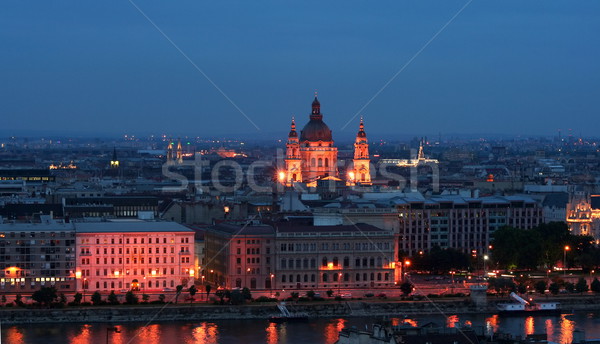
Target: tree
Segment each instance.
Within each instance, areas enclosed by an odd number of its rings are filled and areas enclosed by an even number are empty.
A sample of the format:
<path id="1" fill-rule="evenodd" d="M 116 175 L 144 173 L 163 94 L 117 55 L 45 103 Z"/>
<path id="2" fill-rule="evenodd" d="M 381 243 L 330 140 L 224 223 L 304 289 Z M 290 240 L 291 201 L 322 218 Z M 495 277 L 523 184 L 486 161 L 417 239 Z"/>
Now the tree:
<path id="1" fill-rule="evenodd" d="M 125 298 L 125 303 L 131 305 L 137 304 L 139 300 L 138 299 L 138 298 L 132 290 L 130 290 L 126 293 Z"/>
<path id="2" fill-rule="evenodd" d="M 209 294 L 211 290 L 211 288 L 212 288 L 210 284 L 206 284 L 205 287 L 207 302 L 209 298 Z"/>
<path id="3" fill-rule="evenodd" d="M 81 304 L 82 296 L 82 294 L 78 292 L 76 294 L 75 292 L 74 299 L 73 303 L 77 305 Z"/>
<path id="4" fill-rule="evenodd" d="M 177 285 L 176 288 L 176 302 L 174 303 L 178 303 L 178 298 L 183 289 L 183 285 Z"/>
<path id="5" fill-rule="evenodd" d="M 536 282 L 534 286 L 536 291 L 541 294 L 544 294 L 547 287 L 547 282 L 543 280 L 539 280 L 541 281 Z"/>
<path id="6" fill-rule="evenodd" d="M 583 277 L 582 277 L 578 279 L 578 281 L 575 286 L 575 290 L 580 293 L 583 293 L 588 291 L 589 289 L 589 287 L 586 281 Z"/>
<path id="7" fill-rule="evenodd" d="M 162 303 L 164 303 L 166 298 L 164 294 L 160 294 L 158 297 L 158 300 Z"/>
<path id="8" fill-rule="evenodd" d="M 313 299 L 315 296 L 315 292 L 313 290 L 309 290 L 306 294 L 307 297 L 311 299 Z"/>
<path id="9" fill-rule="evenodd" d="M 64 293 L 60 293 L 59 298 L 59 302 L 63 305 L 67 303 L 67 298 Z"/>
<path id="10" fill-rule="evenodd" d="M 226 295 L 226 290 L 224 289 L 217 289 L 217 291 L 215 293 L 216 296 L 220 299 L 220 303 L 223 304 L 224 304 L 224 299 Z"/>
<path id="11" fill-rule="evenodd" d="M 115 293 L 116 292 L 112 291 L 111 292 L 107 298 L 108 303 L 112 305 L 118 305 L 119 303 L 118 298 Z"/>
<path id="12" fill-rule="evenodd" d="M 101 295 L 98 291 L 97 291 L 92 294 L 91 300 L 94 306 L 97 306 L 102 304 L 103 303 Z"/>
<path id="13" fill-rule="evenodd" d="M 245 300 L 243 293 L 238 289 L 234 289 L 236 290 L 232 290 L 229 295 L 229 299 L 231 304 L 236 305 L 242 304 L 246 301 Z"/>
<path id="14" fill-rule="evenodd" d="M 32 295 L 32 299 L 42 305 L 47 307 L 48 306 L 58 298 L 57 293 L 57 291 L 55 287 L 43 287 L 39 290 L 35 291 Z"/>
<path id="15" fill-rule="evenodd" d="M 552 282 L 549 286 L 548 288 L 550 292 L 554 295 L 557 295 L 559 293 L 560 289 L 560 285 L 558 283 Z"/>
<path id="16" fill-rule="evenodd" d="M 1 298 L 2 304 L 5 304 L 7 301 L 5 294 L 4 296 L 3 294 Z"/>
<path id="17" fill-rule="evenodd" d="M 575 289 L 575 285 L 573 283 L 569 282 L 565 282 L 564 286 L 565 290 L 566 290 L 570 293 L 573 293 Z"/>
<path id="18" fill-rule="evenodd" d="M 591 284 L 591 290 L 595 293 L 600 293 L 600 281 L 595 277 Z"/>
<path id="19" fill-rule="evenodd" d="M 194 297 L 197 292 L 197 287 L 196 289 L 195 285 L 192 285 L 188 290 L 188 291 L 190 295 L 190 302 L 191 304 L 194 299 Z"/>
<path id="20" fill-rule="evenodd" d="M 414 288 L 413 284 L 409 282 L 405 282 L 400 285 L 400 289 L 405 297 L 411 294 Z"/>
<path id="21" fill-rule="evenodd" d="M 334 292 L 332 292 L 334 291 L 330 289 L 326 291 L 327 296 L 330 297 L 332 296 Z"/>
<path id="22" fill-rule="evenodd" d="M 251 300 L 252 298 L 252 296 L 249 288 L 245 287 L 244 287 L 241 292 L 244 299 L 245 300 Z"/>
<path id="23" fill-rule="evenodd" d="M 527 285 L 525 283 L 521 283 L 517 285 L 517 289 L 518 293 L 523 294 L 525 294 L 527 291 Z"/>
<path id="24" fill-rule="evenodd" d="M 148 303 L 148 302 L 150 298 L 151 297 L 147 294 L 143 294 L 142 297 L 142 299 L 144 303 Z"/>
<path id="25" fill-rule="evenodd" d="M 15 299 L 15 301 L 14 301 L 17 306 L 22 306 L 24 305 L 22 299 L 22 295 L 20 294 L 16 294 Z"/>

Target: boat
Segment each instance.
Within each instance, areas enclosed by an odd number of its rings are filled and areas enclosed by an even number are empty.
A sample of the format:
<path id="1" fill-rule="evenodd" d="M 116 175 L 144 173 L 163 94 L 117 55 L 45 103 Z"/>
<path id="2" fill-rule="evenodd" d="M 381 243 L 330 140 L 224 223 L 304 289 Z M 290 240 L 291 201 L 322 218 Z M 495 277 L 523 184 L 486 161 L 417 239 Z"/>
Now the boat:
<path id="1" fill-rule="evenodd" d="M 281 302 L 277 306 L 280 311 L 280 315 L 276 315 L 269 317 L 269 321 L 272 323 L 297 322 L 307 322 L 309 318 L 308 313 L 302 312 L 290 312 L 287 308 L 285 302 Z"/>
<path id="2" fill-rule="evenodd" d="M 517 302 L 505 303 L 500 303 L 497 305 L 498 315 L 520 315 L 537 314 L 558 315 L 561 313 L 560 302 L 534 302 L 533 299 L 526 300 L 520 296 L 513 292 L 509 296 Z"/>

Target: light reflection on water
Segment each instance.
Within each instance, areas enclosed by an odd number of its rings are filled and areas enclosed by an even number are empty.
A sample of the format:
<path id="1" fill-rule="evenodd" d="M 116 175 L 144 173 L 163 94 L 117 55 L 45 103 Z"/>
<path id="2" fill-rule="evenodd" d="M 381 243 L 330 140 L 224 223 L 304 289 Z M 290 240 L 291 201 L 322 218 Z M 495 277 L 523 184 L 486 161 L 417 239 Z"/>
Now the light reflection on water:
<path id="1" fill-rule="evenodd" d="M 320 343 L 334 343 L 338 338 L 338 334 L 341 329 L 354 326 L 363 329 L 379 319 L 372 317 L 361 317 L 359 318 L 340 318 L 318 319 L 305 323 L 272 324 L 264 320 L 232 320 L 197 322 L 167 322 L 145 326 L 141 323 L 108 324 L 104 323 L 84 324 L 32 325 L 3 326 L 1 335 L 2 343 L 21 344 L 51 344 L 55 343 L 82 344 L 97 344 L 106 343 L 107 336 L 110 344 L 175 344 L 184 343 L 188 344 L 199 343 L 215 344 L 222 343 L 265 343 L 269 344 Z M 484 330 L 488 333 L 499 331 L 522 335 L 547 332 L 548 339 L 560 343 L 571 343 L 573 336 L 573 331 L 577 328 L 584 329 L 588 338 L 600 338 L 600 319 L 598 313 L 582 313 L 566 314 L 560 316 L 518 317 L 500 317 L 496 315 L 452 315 L 448 317 L 438 316 L 420 316 L 408 318 L 390 318 L 392 324 L 409 324 L 415 326 L 433 322 L 442 326 L 456 327 L 471 323 L 474 328 Z M 115 325 L 119 326 L 120 334 L 106 330 Z"/>

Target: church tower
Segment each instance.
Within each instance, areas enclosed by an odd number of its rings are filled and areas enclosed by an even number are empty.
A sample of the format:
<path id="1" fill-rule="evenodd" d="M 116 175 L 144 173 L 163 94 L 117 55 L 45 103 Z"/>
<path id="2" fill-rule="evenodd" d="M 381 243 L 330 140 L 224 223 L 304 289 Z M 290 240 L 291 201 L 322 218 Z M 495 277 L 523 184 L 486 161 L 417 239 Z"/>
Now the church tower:
<path id="1" fill-rule="evenodd" d="M 181 140 L 179 137 L 178 141 L 176 153 L 177 164 L 182 164 L 183 162 L 183 152 L 182 147 Z"/>
<path id="2" fill-rule="evenodd" d="M 167 149 L 167 163 L 172 163 L 174 159 L 173 145 L 174 145 L 171 139 L 169 139 Z"/>
<path id="3" fill-rule="evenodd" d="M 290 185 L 294 182 L 298 181 L 302 181 L 302 162 L 300 152 L 300 147 L 298 135 L 296 130 L 296 126 L 294 118 L 292 118 L 291 127 L 288 137 L 288 140 L 286 146 L 286 156 L 285 160 L 286 174 L 281 176 L 282 182 L 285 181 L 286 185 Z"/>
<path id="4" fill-rule="evenodd" d="M 354 145 L 354 152 L 353 167 L 348 176 L 350 184 L 372 185 L 370 173 L 370 160 L 368 148 L 368 142 L 366 134 L 364 130 L 364 123 L 361 117 L 359 128 Z"/>

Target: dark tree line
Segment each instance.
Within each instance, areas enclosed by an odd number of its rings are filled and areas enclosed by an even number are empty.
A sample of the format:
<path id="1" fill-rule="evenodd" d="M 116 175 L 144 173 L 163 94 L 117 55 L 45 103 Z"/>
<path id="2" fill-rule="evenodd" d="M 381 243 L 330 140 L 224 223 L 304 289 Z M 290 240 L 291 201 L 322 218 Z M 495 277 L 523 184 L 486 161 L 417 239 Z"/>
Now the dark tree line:
<path id="1" fill-rule="evenodd" d="M 553 222 L 548 224 L 542 224 L 535 228 L 526 230 L 510 227 L 501 228 L 494 233 L 492 256 L 494 265 L 502 269 L 536 269 L 540 268 L 547 269 L 562 261 L 565 256 L 565 245 L 570 249 L 566 251 L 567 267 L 581 267 L 585 270 L 597 269 L 600 264 L 600 249 L 595 245 L 592 236 L 584 236 L 572 235 L 569 231 L 566 223 Z"/>

